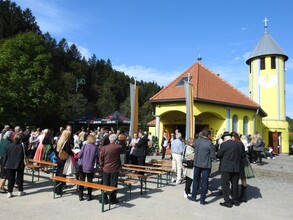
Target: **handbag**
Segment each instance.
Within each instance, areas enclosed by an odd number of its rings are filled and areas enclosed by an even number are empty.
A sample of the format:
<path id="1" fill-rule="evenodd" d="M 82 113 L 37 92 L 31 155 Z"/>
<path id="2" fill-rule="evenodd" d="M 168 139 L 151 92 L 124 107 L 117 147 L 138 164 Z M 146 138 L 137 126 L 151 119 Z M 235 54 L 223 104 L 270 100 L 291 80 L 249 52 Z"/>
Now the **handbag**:
<path id="1" fill-rule="evenodd" d="M 187 159 L 185 158 L 186 148 L 187 148 L 186 146 L 184 152 L 183 156 L 182 165 L 187 168 L 193 168 L 194 166 L 194 161 L 189 159 Z"/>
<path id="2" fill-rule="evenodd" d="M 247 179 L 255 178 L 255 176 L 253 170 L 249 161 L 247 157 L 245 157 L 246 159 L 246 164 L 248 164 L 244 166 L 244 174 Z"/>
<path id="3" fill-rule="evenodd" d="M 193 160 L 183 159 L 182 163 L 184 167 L 189 168 L 193 168 L 194 166 L 194 161 Z"/>
<path id="4" fill-rule="evenodd" d="M 74 174 L 76 173 L 76 169 L 73 161 L 72 156 L 69 156 L 66 161 L 64 167 L 63 171 L 63 175 L 69 175 Z"/>
<path id="5" fill-rule="evenodd" d="M 23 159 L 24 163 L 25 166 L 29 164 L 29 159 L 26 157 L 25 150 L 23 143 L 22 142 L 22 146 L 24 155 L 24 161 Z"/>
<path id="6" fill-rule="evenodd" d="M 49 161 L 53 162 L 54 163 L 58 162 L 57 161 L 57 158 L 55 153 L 53 150 L 52 152 L 48 154 L 48 157 Z"/>
<path id="7" fill-rule="evenodd" d="M 62 146 L 62 147 L 59 152 L 58 155 L 59 159 L 62 160 L 67 160 L 69 156 L 69 154 L 63 149 L 67 141 L 65 141 L 63 145 Z"/>

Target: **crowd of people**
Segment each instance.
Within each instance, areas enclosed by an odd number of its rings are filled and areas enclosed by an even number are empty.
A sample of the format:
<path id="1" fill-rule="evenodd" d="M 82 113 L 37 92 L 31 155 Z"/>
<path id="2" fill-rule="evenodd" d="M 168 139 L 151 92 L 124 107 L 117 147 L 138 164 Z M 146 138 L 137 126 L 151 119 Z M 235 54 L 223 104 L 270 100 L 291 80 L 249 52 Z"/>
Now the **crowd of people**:
<path id="1" fill-rule="evenodd" d="M 181 134 L 177 129 L 175 132 L 175 137 L 167 147 L 171 147 L 172 161 L 172 168 L 173 172 L 172 181 L 179 185 L 185 178 L 185 184 L 184 197 L 192 201 L 197 201 L 197 195 L 200 194 L 199 201 L 201 205 L 207 205 L 206 196 L 208 191 L 210 174 L 213 162 L 219 163 L 219 170 L 221 174 L 221 188 L 219 192 L 225 200 L 219 205 L 230 208 L 234 206 L 238 206 L 243 202 L 247 202 L 246 193 L 247 183 L 247 179 L 255 177 L 250 163 L 256 163 L 258 158 L 258 164 L 263 165 L 262 159 L 264 155 L 271 158 L 275 157 L 271 147 L 265 152 L 265 144 L 260 134 L 255 134 L 252 138 L 233 132 L 224 132 L 218 139 L 211 140 L 211 130 L 205 129 L 199 133 L 195 139 L 191 138 L 184 141 Z M 167 135 L 165 132 L 161 146 L 166 145 Z M 240 179 L 240 188 L 239 186 Z"/>
<path id="2" fill-rule="evenodd" d="M 57 133 L 50 129 L 31 129 L 27 127 L 23 131 L 18 125 L 12 130 L 7 124 L 0 134 L 0 160 L 1 164 L 0 177 L 0 193 L 8 192 L 7 197 L 11 199 L 14 187 L 18 187 L 18 196 L 26 195 L 23 189 L 23 178 L 25 166 L 23 157 L 27 157 L 36 161 L 45 160 L 57 163 L 56 176 L 76 175 L 77 180 L 92 182 L 96 172 L 100 172 L 102 177 L 101 184 L 117 187 L 119 174 L 124 163 L 129 163 L 144 166 L 152 138 L 147 132 L 140 131 L 131 137 L 119 130 L 108 129 L 98 127 L 95 131 L 83 128 L 73 134 L 72 126 L 61 127 Z M 195 139 L 191 138 L 185 141 L 178 129 L 173 133 L 169 134 L 164 132 L 161 144 L 162 159 L 165 159 L 166 149 L 170 148 L 172 164 L 172 182 L 179 184 L 185 179 L 184 197 L 196 202 L 197 194 L 200 194 L 199 202 L 202 206 L 207 204 L 206 198 L 212 166 L 212 162 L 220 161 L 219 170 L 221 174 L 221 190 L 224 200 L 220 205 L 227 207 L 237 206 L 247 201 L 246 197 L 247 179 L 254 176 L 250 163 L 255 163 L 258 158 L 260 166 L 261 164 L 265 145 L 260 135 L 256 134 L 251 138 L 247 136 L 242 136 L 235 132 L 226 132 L 213 143 L 211 139 L 211 130 L 205 129 L 200 132 Z M 118 204 L 117 191 L 105 198 L 105 203 Z M 60 195 L 66 183 L 56 183 L 55 193 Z M 267 158 L 275 158 L 275 153 L 270 147 L 265 154 Z M 79 186 L 79 200 L 84 201 L 84 187 Z M 92 200 L 92 189 L 88 187 L 87 200 Z M 8 190 L 4 187 L 8 179 Z M 240 179 L 241 183 L 240 192 L 238 183 Z M 45 166 L 42 171 L 48 172 Z"/>
<path id="3" fill-rule="evenodd" d="M 4 193 L 8 192 L 7 197 L 11 199 L 15 185 L 19 191 L 18 196 L 26 195 L 23 189 L 23 179 L 25 166 L 24 161 L 24 157 L 38 161 L 44 160 L 57 163 L 56 176 L 65 176 L 74 174 L 77 179 L 85 181 L 92 182 L 96 172 L 102 173 L 102 184 L 117 187 L 119 174 L 122 164 L 127 163 L 131 163 L 141 165 L 145 165 L 147 151 L 151 138 L 148 133 L 140 131 L 131 138 L 126 134 L 118 130 L 102 128 L 98 127 L 95 131 L 83 128 L 74 133 L 71 126 L 67 125 L 65 128 L 61 127 L 57 133 L 50 129 L 30 129 L 28 126 L 24 131 L 17 125 L 12 132 L 11 126 L 6 125 L 2 131 L 0 137 L 0 157 L 1 163 L 0 178 L 0 192 Z M 119 202 L 116 197 L 117 192 L 113 192 L 109 196 L 105 198 L 105 203 L 109 203 L 115 204 Z M 56 182 L 55 194 L 59 195 L 62 193 L 62 189 L 66 187 L 65 183 L 60 183 Z M 79 186 L 79 200 L 84 201 L 84 187 Z M 92 200 L 92 189 L 88 188 L 87 201 Z M 47 167 L 43 167 L 43 172 L 48 172 Z M 8 182 L 8 189 L 5 188 L 6 179 Z"/>

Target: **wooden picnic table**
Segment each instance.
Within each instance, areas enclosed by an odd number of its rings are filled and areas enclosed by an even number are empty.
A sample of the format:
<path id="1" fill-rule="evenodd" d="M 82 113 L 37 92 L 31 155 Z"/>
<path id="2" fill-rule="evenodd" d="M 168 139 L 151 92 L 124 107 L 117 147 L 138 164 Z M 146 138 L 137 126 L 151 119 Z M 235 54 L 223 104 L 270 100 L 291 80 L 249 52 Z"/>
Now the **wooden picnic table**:
<path id="1" fill-rule="evenodd" d="M 124 164 L 123 166 L 140 168 L 145 169 L 155 170 L 166 171 L 170 171 L 168 172 L 172 171 L 172 168 L 168 167 L 163 167 L 147 166 L 140 165 L 130 164 Z"/>
<path id="2" fill-rule="evenodd" d="M 150 163 L 154 166 L 165 167 L 172 167 L 172 161 L 166 161 L 165 160 L 161 161 L 149 162 Z"/>
<path id="3" fill-rule="evenodd" d="M 158 188 L 163 185 L 162 182 L 162 175 L 167 173 L 164 171 L 153 170 L 141 168 L 137 168 L 124 166 L 121 168 L 124 170 L 133 171 L 135 171 L 143 173 L 146 173 L 150 175 L 157 175 L 157 186 Z M 166 182 L 166 186 L 168 184 L 167 180 Z"/>
<path id="4" fill-rule="evenodd" d="M 40 160 L 29 159 L 29 162 L 34 163 L 38 163 L 36 164 L 42 165 L 51 166 L 53 170 L 52 175 L 53 177 L 55 173 L 57 168 L 57 163 L 52 162 L 43 160 L 38 161 Z"/>

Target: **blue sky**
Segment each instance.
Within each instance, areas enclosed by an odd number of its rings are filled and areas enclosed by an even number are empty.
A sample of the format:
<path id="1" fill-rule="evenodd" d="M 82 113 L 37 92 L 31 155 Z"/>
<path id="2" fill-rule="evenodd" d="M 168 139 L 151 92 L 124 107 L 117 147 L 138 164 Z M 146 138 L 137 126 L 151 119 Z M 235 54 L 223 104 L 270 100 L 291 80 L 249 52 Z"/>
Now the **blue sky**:
<path id="1" fill-rule="evenodd" d="M 202 1 L 188 0 L 52 0 L 16 0 L 15 2 L 23 8 L 30 8 L 43 33 L 47 31 L 58 41 L 64 37 L 69 43 L 75 43 L 86 58 L 94 54 L 100 59 L 110 59 L 114 68 L 123 71 L 128 75 L 136 77 L 138 80 L 155 81 L 162 86 L 166 85 L 196 61 L 199 55 L 203 58 L 202 63 L 214 72 L 219 73 L 221 77 L 246 94 L 248 94 L 248 68 L 245 62 L 250 53 L 254 48 L 264 32 L 264 17 L 268 18 L 268 31 L 289 57 L 286 67 L 287 116 L 293 118 L 293 49 L 292 45 L 293 33 L 292 23 L 293 19 L 293 0 L 287 0 L 276 1 L 270 0 L 245 0 L 240 1 L 230 0 L 208 0 Z"/>

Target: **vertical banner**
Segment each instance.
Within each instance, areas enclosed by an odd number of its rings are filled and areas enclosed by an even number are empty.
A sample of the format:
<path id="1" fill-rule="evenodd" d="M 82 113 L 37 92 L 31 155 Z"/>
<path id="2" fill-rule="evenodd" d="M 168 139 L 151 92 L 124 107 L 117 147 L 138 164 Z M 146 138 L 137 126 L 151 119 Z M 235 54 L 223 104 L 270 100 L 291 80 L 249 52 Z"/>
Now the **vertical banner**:
<path id="1" fill-rule="evenodd" d="M 193 85 L 186 81 L 184 81 L 185 94 L 186 100 L 186 135 L 185 139 L 194 138 L 194 122 L 193 105 L 194 103 L 193 98 Z"/>
<path id="2" fill-rule="evenodd" d="M 129 133 L 130 137 L 133 137 L 133 133 L 138 131 L 138 86 L 135 85 L 130 83 L 130 108 L 131 112 L 130 123 Z"/>

